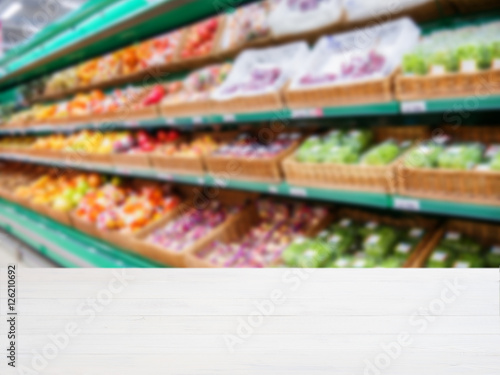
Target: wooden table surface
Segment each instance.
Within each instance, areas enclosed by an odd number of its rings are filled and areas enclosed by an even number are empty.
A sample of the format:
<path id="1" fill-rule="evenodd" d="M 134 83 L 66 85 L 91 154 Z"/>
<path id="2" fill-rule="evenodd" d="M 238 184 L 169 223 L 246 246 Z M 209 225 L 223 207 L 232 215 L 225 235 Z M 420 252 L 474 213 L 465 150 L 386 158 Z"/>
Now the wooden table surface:
<path id="1" fill-rule="evenodd" d="M 18 340 L 17 369 L 8 368 L 4 352 L 0 357 L 0 374 L 95 375 L 173 374 L 178 375 L 232 374 L 286 375 L 347 374 L 374 375 L 500 375 L 499 271 L 495 269 L 483 270 L 401 269 L 243 270 L 147 269 L 143 270 L 69 269 L 20 269 L 17 281 Z M 3 267 L 0 271 L 1 288 L 0 301 L 2 350 L 7 347 L 6 298 L 6 271 Z"/>

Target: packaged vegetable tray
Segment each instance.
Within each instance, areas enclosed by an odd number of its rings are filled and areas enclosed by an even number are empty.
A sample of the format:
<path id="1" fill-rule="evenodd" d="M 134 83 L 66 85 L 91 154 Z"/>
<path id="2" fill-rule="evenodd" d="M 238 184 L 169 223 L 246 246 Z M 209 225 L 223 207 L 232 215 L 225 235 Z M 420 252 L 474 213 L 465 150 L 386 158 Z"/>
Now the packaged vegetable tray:
<path id="1" fill-rule="evenodd" d="M 451 135 L 455 141 L 448 145 L 443 145 L 432 140 L 424 141 L 416 145 L 407 153 L 404 161 L 398 167 L 398 193 L 407 196 L 414 197 L 492 205 L 500 205 L 500 133 L 496 127 L 474 126 L 463 126 L 456 129 L 444 127 L 445 134 Z"/>
<path id="2" fill-rule="evenodd" d="M 224 83 L 218 87 L 212 92 L 211 97 L 216 103 L 216 113 L 236 113 L 269 111 L 281 109 L 284 105 L 281 92 L 287 82 L 307 57 L 309 49 L 305 42 L 296 42 L 280 46 L 261 49 L 252 49 L 244 51 L 236 58 L 231 71 Z"/>
<path id="3" fill-rule="evenodd" d="M 429 132 L 428 128 L 424 126 L 411 126 L 389 127 L 374 127 L 372 132 L 368 130 L 356 130 L 332 132 L 326 134 L 320 146 L 313 145 L 311 150 L 305 142 L 295 153 L 289 155 L 283 162 L 283 168 L 287 182 L 294 185 L 338 189 L 349 189 L 363 191 L 371 191 L 385 193 L 392 193 L 396 190 L 397 168 L 403 157 L 407 143 L 428 136 Z M 326 148 L 326 159 L 310 159 L 314 152 L 313 147 Z M 331 137 L 337 137 L 336 133 L 340 134 L 340 140 Z M 303 151 L 304 157 L 300 157 Z"/>
<path id="4" fill-rule="evenodd" d="M 420 31 L 412 20 L 405 18 L 385 23 L 381 25 L 331 36 L 325 36 L 318 41 L 306 62 L 293 77 L 285 93 L 286 104 L 291 108 L 306 108 L 323 107 L 380 102 L 386 102 L 393 99 L 392 80 L 400 64 L 401 59 L 404 53 L 410 50 L 417 44 Z"/>

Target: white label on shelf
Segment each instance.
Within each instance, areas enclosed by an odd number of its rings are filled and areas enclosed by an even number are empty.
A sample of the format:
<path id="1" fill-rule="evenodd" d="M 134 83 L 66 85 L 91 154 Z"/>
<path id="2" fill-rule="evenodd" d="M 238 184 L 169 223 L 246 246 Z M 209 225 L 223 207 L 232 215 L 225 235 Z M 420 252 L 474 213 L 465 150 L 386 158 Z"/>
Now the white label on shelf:
<path id="1" fill-rule="evenodd" d="M 164 173 L 160 173 L 162 172 L 158 173 L 157 172 L 157 177 L 163 180 L 167 180 L 170 181 L 174 179 L 174 177 L 172 174 Z"/>
<path id="2" fill-rule="evenodd" d="M 271 185 L 271 187 L 270 185 L 268 189 L 269 191 L 269 192 L 274 194 L 278 193 L 278 187 L 276 186 Z"/>
<path id="3" fill-rule="evenodd" d="M 426 105 L 426 101 L 409 101 L 405 102 L 401 102 L 401 112 L 404 113 L 422 113 L 427 111 Z"/>
<path id="4" fill-rule="evenodd" d="M 165 124 L 169 125 L 173 125 L 175 123 L 173 118 L 164 118 L 164 120 Z"/>
<path id="5" fill-rule="evenodd" d="M 318 117 L 322 117 L 323 113 L 322 108 L 307 108 L 305 109 L 300 109 L 292 110 L 292 118 L 303 118 Z"/>
<path id="6" fill-rule="evenodd" d="M 492 69 L 500 69 L 500 58 L 497 58 L 492 61 Z"/>
<path id="7" fill-rule="evenodd" d="M 475 60 L 462 60 L 460 64 L 460 71 L 463 73 L 473 73 L 477 71 L 477 64 Z"/>
<path id="8" fill-rule="evenodd" d="M 227 114 L 223 115 L 223 121 L 226 122 L 233 122 L 235 121 L 235 117 L 234 114 Z"/>
<path id="9" fill-rule="evenodd" d="M 127 121 L 126 123 L 125 121 L 125 126 L 130 127 L 139 127 L 139 122 L 137 121 Z"/>
<path id="10" fill-rule="evenodd" d="M 192 119 L 193 124 L 199 124 L 203 123 L 203 118 L 200 116 L 194 116 Z"/>
<path id="11" fill-rule="evenodd" d="M 433 75 L 441 75 L 446 73 L 445 67 L 442 65 L 432 65 L 430 69 L 430 74 Z"/>
<path id="12" fill-rule="evenodd" d="M 120 168 L 116 168 L 116 171 L 121 174 L 125 174 L 128 175 L 130 174 L 130 170 L 129 170 L 125 168 L 119 167 Z"/>
<path id="13" fill-rule="evenodd" d="M 446 252 L 438 251 L 436 253 L 435 251 L 431 257 L 431 258 L 433 261 L 442 262 L 446 259 L 447 259 L 448 255 Z"/>
<path id="14" fill-rule="evenodd" d="M 291 187 L 290 186 L 289 193 L 290 195 L 295 196 L 303 197 L 307 197 L 307 191 L 305 188 Z"/>
<path id="15" fill-rule="evenodd" d="M 450 231 L 446 233 L 445 238 L 449 240 L 459 240 L 461 236 L 462 235 L 458 232 L 456 232 Z"/>
<path id="16" fill-rule="evenodd" d="M 394 208 L 408 210 L 419 211 L 420 209 L 420 204 L 419 200 L 406 198 L 394 198 L 394 202 L 393 204 Z"/>

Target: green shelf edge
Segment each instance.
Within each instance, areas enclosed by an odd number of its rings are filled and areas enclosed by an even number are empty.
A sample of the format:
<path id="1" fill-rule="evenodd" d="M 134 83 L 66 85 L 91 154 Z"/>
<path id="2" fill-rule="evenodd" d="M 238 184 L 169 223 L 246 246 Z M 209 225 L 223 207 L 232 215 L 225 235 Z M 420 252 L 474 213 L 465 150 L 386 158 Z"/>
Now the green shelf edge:
<path id="1" fill-rule="evenodd" d="M 0 198 L 0 227 L 25 242 L 43 255 L 51 259 L 62 266 L 74 268 L 82 265 L 107 268 L 140 268 L 165 267 L 147 259 L 129 253 L 116 247 L 52 220 L 42 215 L 36 213 L 26 208 Z M 50 245 L 45 244 L 35 238 L 40 238 L 58 248 L 59 251 L 52 249 Z M 82 263 L 71 261 L 71 258 L 79 259 Z"/>
<path id="2" fill-rule="evenodd" d="M 48 124 L 34 128 L 8 129 L 0 129 L 0 135 L 7 135 L 44 134 L 56 132 L 72 132 L 80 130 L 89 129 L 108 131 L 112 130 L 169 127 L 188 130 L 193 129 L 198 125 L 213 125 L 297 119 L 308 119 L 331 118 L 351 116 L 410 115 L 424 115 L 428 113 L 442 112 L 453 120 L 452 116 L 459 116 L 464 110 L 473 111 L 479 111 L 500 110 L 500 95 L 481 97 L 462 97 L 433 100 L 405 102 L 391 101 L 393 102 L 362 105 L 291 110 L 286 108 L 275 111 L 224 115 L 220 114 L 212 115 L 176 118 L 160 117 L 135 121 L 92 123 L 73 126 L 53 125 Z M 408 112 L 407 103 L 418 105 L 410 106 L 410 111 L 413 107 L 414 112 Z"/>
<path id="3" fill-rule="evenodd" d="M 423 213 L 488 220 L 500 222 L 500 206 L 483 205 L 409 197 L 379 193 L 359 191 L 308 187 L 291 185 L 286 182 L 272 183 L 242 180 L 208 175 L 197 176 L 151 170 L 143 170 L 120 167 L 113 168 L 92 164 L 73 164 L 21 157 L 9 157 L 5 155 L 0 155 L 0 159 L 9 159 L 65 168 L 73 168 L 91 171 L 97 171 L 108 174 L 133 177 L 140 177 L 187 184 L 214 187 L 222 189 L 232 189 L 249 191 L 313 200 L 344 204 L 350 204 L 368 207 L 401 211 L 411 211 Z"/>

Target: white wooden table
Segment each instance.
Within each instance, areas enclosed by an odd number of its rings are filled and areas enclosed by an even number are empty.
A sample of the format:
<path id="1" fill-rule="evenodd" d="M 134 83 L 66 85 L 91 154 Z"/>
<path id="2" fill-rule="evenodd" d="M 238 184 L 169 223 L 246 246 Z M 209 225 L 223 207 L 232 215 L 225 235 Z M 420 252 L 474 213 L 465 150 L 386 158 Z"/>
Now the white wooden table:
<path id="1" fill-rule="evenodd" d="M 242 270 L 150 269 L 146 270 L 60 269 L 22 269 L 18 276 L 18 350 L 16 371 L 6 365 L 5 350 L 0 357 L 0 374 L 95 375 L 173 374 L 178 375 L 232 374 L 287 375 L 345 374 L 376 375 L 500 375 L 499 270 L 378 269 L 362 270 Z M 1 328 L 2 350 L 7 347 L 6 305 L 5 294 L 6 272 L 0 271 L 1 289 Z"/>

